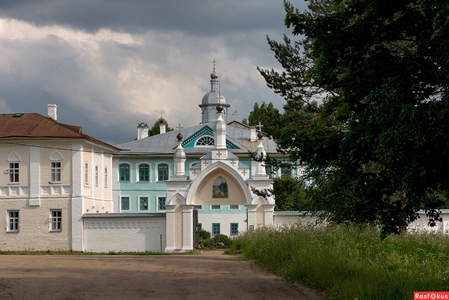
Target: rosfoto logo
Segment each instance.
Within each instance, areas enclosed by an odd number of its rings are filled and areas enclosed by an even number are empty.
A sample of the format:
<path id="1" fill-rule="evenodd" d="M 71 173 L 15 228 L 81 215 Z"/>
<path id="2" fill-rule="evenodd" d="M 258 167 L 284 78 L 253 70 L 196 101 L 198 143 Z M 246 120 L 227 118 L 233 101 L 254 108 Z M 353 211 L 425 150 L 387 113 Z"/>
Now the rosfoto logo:
<path id="1" fill-rule="evenodd" d="M 421 299 L 432 300 L 445 299 L 449 299 L 449 292 L 414 292 L 414 298 L 412 299 Z"/>

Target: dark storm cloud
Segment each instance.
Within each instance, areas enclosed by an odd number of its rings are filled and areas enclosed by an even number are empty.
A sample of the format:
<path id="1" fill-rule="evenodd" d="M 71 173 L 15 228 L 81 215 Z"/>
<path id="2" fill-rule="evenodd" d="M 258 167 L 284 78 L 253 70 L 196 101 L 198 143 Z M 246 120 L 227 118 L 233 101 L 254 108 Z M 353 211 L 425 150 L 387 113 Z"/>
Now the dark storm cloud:
<path id="1" fill-rule="evenodd" d="M 19 112 L 37 112 L 46 116 L 47 104 L 55 102 L 58 106 L 58 118 L 60 122 L 82 126 L 85 133 L 110 143 L 122 143 L 135 138 L 137 122 L 146 122 L 151 125 L 161 116 L 167 119 L 172 128 L 180 123 L 184 126 L 197 125 L 201 119 L 201 112 L 198 106 L 204 94 L 210 90 L 209 76 L 212 70 L 212 59 L 218 60 L 217 71 L 220 75 L 221 90 L 231 107 L 232 113 L 237 110 L 239 115 L 229 117 L 240 120 L 247 117 L 256 102 L 273 102 L 278 108 L 282 107 L 283 99 L 267 88 L 256 67 L 279 67 L 266 41 L 266 34 L 279 41 L 284 32 L 290 32 L 283 25 L 284 12 L 281 0 L 235 1 L 193 1 L 85 0 L 72 1 L 64 0 L 0 0 L 0 113 Z"/>
<path id="2" fill-rule="evenodd" d="M 284 13 L 282 2 L 277 0 L 268 1 L 252 0 L 247 1 L 237 0 L 216 1 L 204 0 L 153 1 L 131 0 L 79 0 L 75 1 L 53 0 L 31 1 L 3 0 L 0 4 L 0 16 L 14 18 L 34 23 L 38 26 L 58 24 L 90 32 L 94 32 L 102 28 L 106 28 L 133 33 L 140 33 L 149 29 L 156 30 L 181 30 L 190 34 L 199 35 L 213 35 L 225 32 L 234 32 L 270 29 L 274 28 L 282 30 Z"/>

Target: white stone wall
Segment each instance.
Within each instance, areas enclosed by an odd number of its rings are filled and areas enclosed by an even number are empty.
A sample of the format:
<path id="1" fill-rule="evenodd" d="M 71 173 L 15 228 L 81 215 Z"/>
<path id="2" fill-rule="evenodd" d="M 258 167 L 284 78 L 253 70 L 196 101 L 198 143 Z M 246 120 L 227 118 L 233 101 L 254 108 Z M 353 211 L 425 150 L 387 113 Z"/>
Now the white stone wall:
<path id="1" fill-rule="evenodd" d="M 35 251 L 56 250 L 54 251 L 62 250 L 66 251 L 72 249 L 69 243 L 70 227 L 71 220 L 70 213 L 70 198 L 66 197 L 56 198 L 58 199 L 41 198 L 41 206 L 30 208 L 28 205 L 28 199 L 1 199 L 2 205 L 0 211 L 0 250 L 26 250 Z M 50 225 L 50 209 L 57 209 L 62 211 L 62 231 L 51 231 Z M 8 210 L 19 211 L 19 228 L 18 232 L 12 232 L 8 231 Z"/>
<path id="2" fill-rule="evenodd" d="M 247 231 L 246 214 L 198 214 L 198 223 L 201 223 L 203 229 L 212 233 L 212 223 L 220 223 L 220 233 L 230 236 L 230 223 L 238 223 L 238 228 L 239 232 Z"/>
<path id="3" fill-rule="evenodd" d="M 436 226 L 432 227 L 428 226 L 428 218 L 424 212 L 419 212 L 420 218 L 409 224 L 408 228 L 408 232 L 423 233 L 438 233 L 449 234 L 449 209 L 443 209 L 440 216 L 442 218 L 442 222 L 436 222 Z M 304 224 L 310 223 L 314 224 L 318 218 L 313 216 L 308 215 L 304 216 L 301 212 L 293 211 L 275 211 L 274 214 L 274 225 L 277 227 L 289 227 L 294 225 L 300 222 Z"/>
<path id="4" fill-rule="evenodd" d="M 165 214 L 161 214 L 150 216 L 131 216 L 123 214 L 117 214 L 111 215 L 100 214 L 96 215 L 83 215 L 84 252 L 143 252 L 147 251 L 158 252 L 163 252 L 165 248 L 166 232 L 166 221 Z"/>

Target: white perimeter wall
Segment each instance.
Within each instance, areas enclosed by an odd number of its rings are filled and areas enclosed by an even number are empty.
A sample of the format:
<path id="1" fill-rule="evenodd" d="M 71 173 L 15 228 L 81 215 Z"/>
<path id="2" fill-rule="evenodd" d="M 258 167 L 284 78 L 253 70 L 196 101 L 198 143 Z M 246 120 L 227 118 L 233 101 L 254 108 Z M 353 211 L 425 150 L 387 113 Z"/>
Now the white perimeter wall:
<path id="1" fill-rule="evenodd" d="M 442 209 L 440 217 L 442 218 L 442 222 L 436 222 L 436 226 L 432 227 L 428 226 L 428 218 L 423 211 L 418 212 L 420 218 L 409 224 L 408 228 L 408 232 L 425 233 L 436 233 L 449 234 L 449 209 Z M 289 227 L 299 223 L 300 222 L 303 224 L 314 224 L 318 218 L 308 215 L 304 216 L 302 212 L 294 211 L 275 211 L 273 216 L 274 220 L 273 224 L 277 227 Z"/>
<path id="2" fill-rule="evenodd" d="M 121 214 L 84 214 L 83 219 L 84 243 L 84 251 L 89 252 L 143 252 L 147 251 L 158 252 L 165 250 L 166 230 L 166 221 L 165 214 L 141 215 L 141 216 Z M 162 246 L 161 243 L 161 236 L 162 238 Z"/>

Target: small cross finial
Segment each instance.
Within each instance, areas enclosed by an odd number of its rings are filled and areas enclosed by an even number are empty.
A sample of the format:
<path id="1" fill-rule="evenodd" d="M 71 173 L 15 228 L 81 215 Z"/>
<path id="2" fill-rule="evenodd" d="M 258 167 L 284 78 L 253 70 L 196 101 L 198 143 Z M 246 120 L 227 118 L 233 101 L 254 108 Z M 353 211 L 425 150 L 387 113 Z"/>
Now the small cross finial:
<path id="1" fill-rule="evenodd" d="M 237 118 L 235 117 L 239 115 L 239 114 L 237 110 L 234 110 L 236 111 L 232 114 L 234 116 L 234 120 Z"/>
<path id="2" fill-rule="evenodd" d="M 216 64 L 217 63 L 215 59 L 214 59 L 212 63 L 213 65 L 213 72 L 215 72 L 215 68 Z"/>
<path id="3" fill-rule="evenodd" d="M 260 121 L 259 124 L 255 126 L 257 128 L 258 126 L 258 130 L 261 131 L 261 130 L 264 125 L 260 124 L 262 123 Z"/>
<path id="4" fill-rule="evenodd" d="M 178 132 L 179 131 L 183 128 L 180 123 L 177 128 L 178 128 Z"/>

